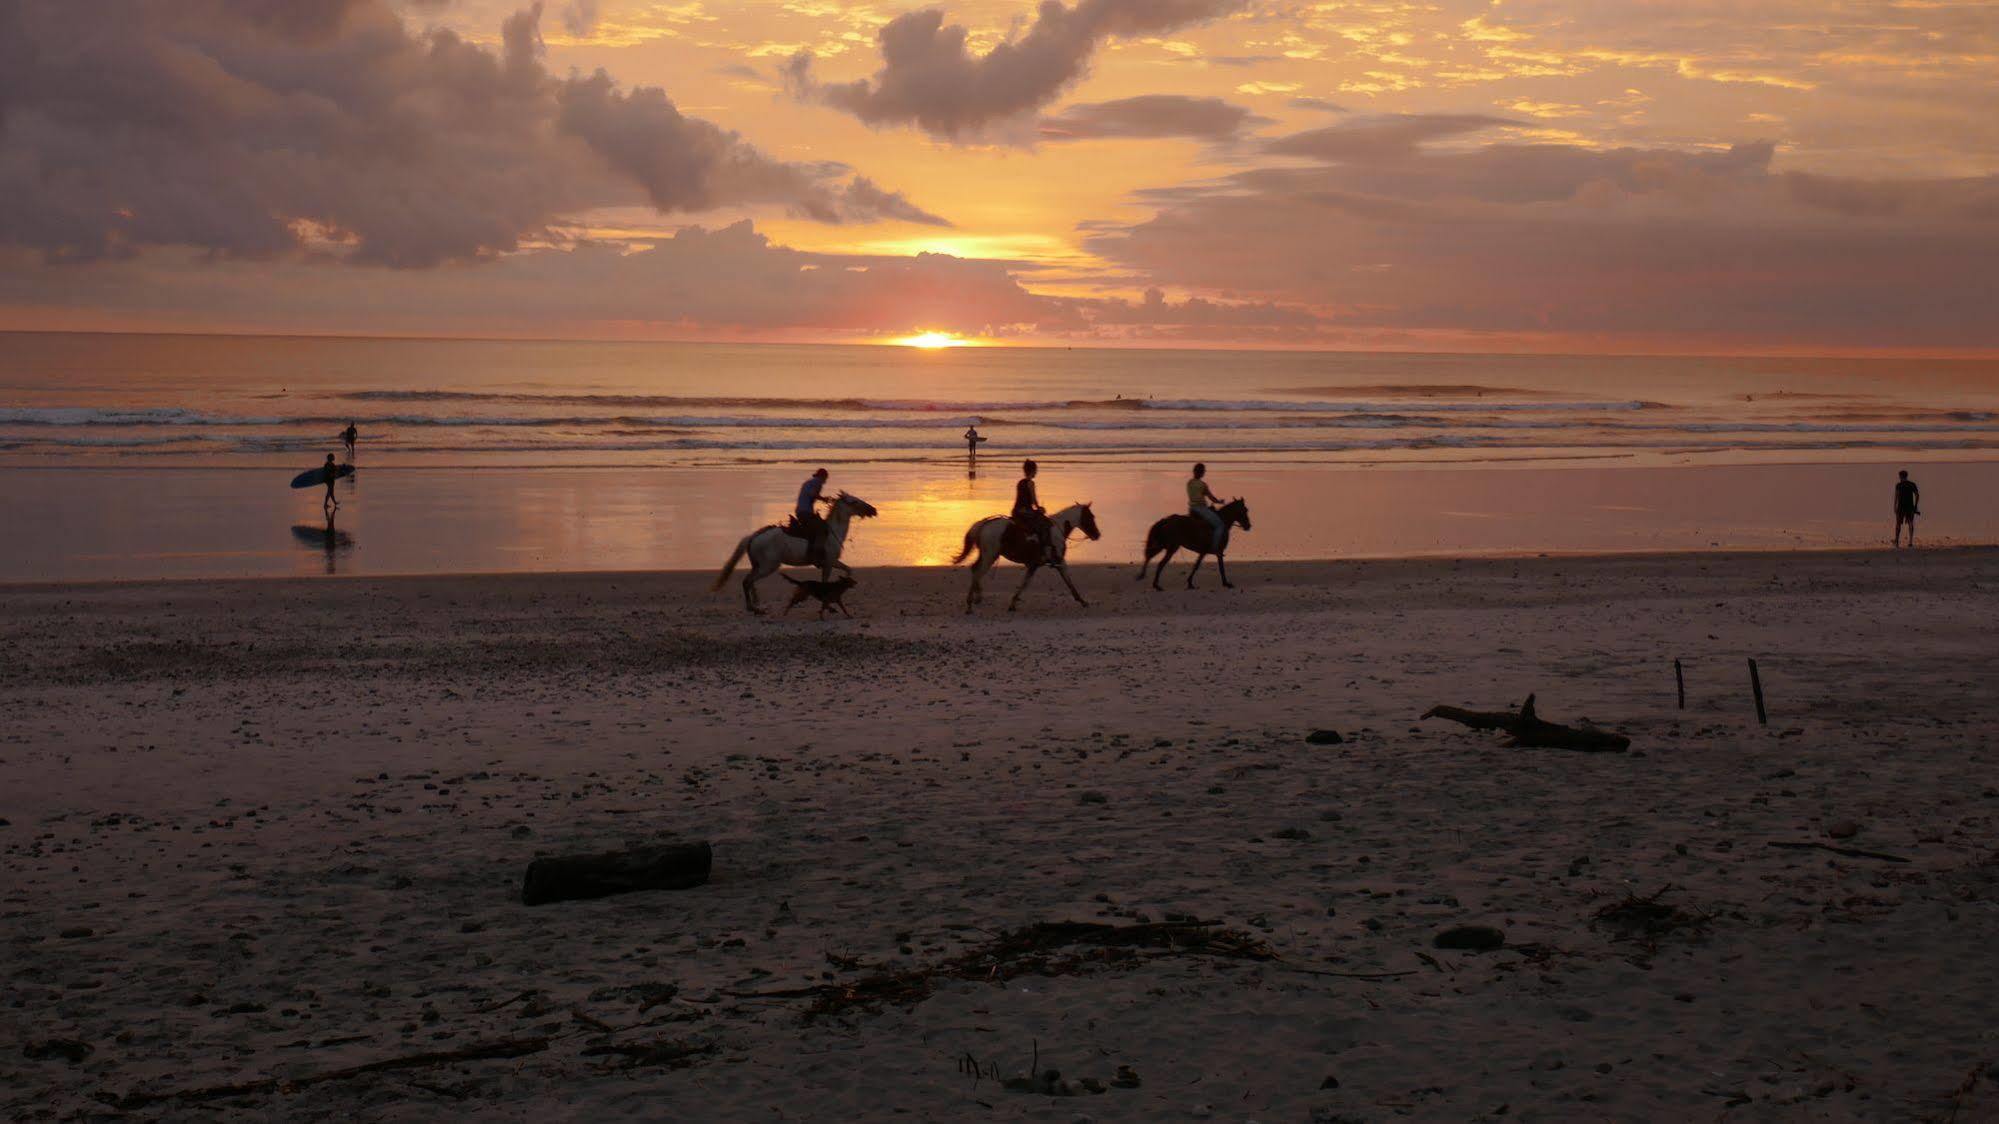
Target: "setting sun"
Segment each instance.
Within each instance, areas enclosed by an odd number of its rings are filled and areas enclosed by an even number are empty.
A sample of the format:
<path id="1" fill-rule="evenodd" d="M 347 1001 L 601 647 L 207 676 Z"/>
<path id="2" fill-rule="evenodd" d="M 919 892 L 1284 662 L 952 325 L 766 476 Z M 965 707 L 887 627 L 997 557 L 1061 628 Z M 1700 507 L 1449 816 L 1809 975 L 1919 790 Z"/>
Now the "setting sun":
<path id="1" fill-rule="evenodd" d="M 928 331 L 891 341 L 898 345 L 926 349 L 939 349 L 974 345 L 973 341 L 944 332 Z"/>

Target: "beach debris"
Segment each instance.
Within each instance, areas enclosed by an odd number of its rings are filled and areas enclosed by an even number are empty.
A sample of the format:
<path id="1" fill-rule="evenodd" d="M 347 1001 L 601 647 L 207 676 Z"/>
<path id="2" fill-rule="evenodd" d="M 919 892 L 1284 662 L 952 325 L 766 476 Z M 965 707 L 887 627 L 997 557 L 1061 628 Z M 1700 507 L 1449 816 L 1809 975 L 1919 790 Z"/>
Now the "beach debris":
<path id="1" fill-rule="evenodd" d="M 1768 722 L 1764 694 L 1757 663 L 1754 658 L 1749 658 L 1747 662 L 1754 702 L 1759 724 L 1767 726 Z"/>
<path id="2" fill-rule="evenodd" d="M 22 1050 L 23 1055 L 30 1060 L 52 1060 L 59 1059 L 73 1065 L 82 1064 L 95 1050 L 89 1043 L 74 1039 L 52 1038 L 26 1044 Z"/>
<path id="3" fill-rule="evenodd" d="M 1144 922 L 1128 925 L 1066 921 L 1040 922 L 1000 934 L 994 941 L 939 963 L 880 973 L 852 981 L 755 992 L 729 992 L 730 997 L 746 999 L 810 999 L 807 1017 L 873 1009 L 887 1005 L 912 1006 L 931 996 L 940 981 L 959 980 L 999 983 L 1027 974 L 1054 976 L 1075 974 L 1092 966 L 1131 964 L 1165 956 L 1199 956 L 1266 961 L 1279 959 L 1269 945 L 1244 932 L 1201 921 Z"/>
<path id="4" fill-rule="evenodd" d="M 1806 850 L 1810 849 L 1821 850 L 1841 856 L 1872 859 L 1895 863 L 1907 863 L 1913 861 L 1908 858 L 1884 853 L 1852 848 L 1839 847 L 1817 842 L 1768 841 L 1767 846 L 1786 849 Z"/>
<path id="5" fill-rule="evenodd" d="M 1661 938 L 1684 932 L 1699 936 L 1713 921 L 1713 914 L 1684 909 L 1662 900 L 1670 893 L 1680 888 L 1669 884 L 1650 895 L 1642 897 L 1629 893 L 1621 900 L 1601 907 L 1592 917 L 1592 924 L 1608 930 L 1613 941 L 1629 941 L 1641 944 L 1648 952 L 1655 951 Z"/>
<path id="6" fill-rule="evenodd" d="M 1468 951 L 1490 951 L 1503 948 L 1507 942 L 1503 930 L 1488 926 L 1468 925 L 1455 927 L 1439 932 L 1433 940 L 1433 946 L 1440 949 Z"/>
<path id="7" fill-rule="evenodd" d="M 1832 839 L 1849 839 L 1859 834 L 1862 829 L 1859 823 L 1849 820 L 1835 821 L 1826 827 L 1826 834 Z"/>
<path id="8" fill-rule="evenodd" d="M 685 889 L 707 883 L 712 865 L 712 849 L 706 841 L 696 843 L 657 845 L 601 854 L 541 857 L 530 862 L 522 887 L 522 904 L 534 906 L 556 901 L 590 899 L 635 891 Z"/>
<path id="9" fill-rule="evenodd" d="M 1630 747 L 1630 739 L 1624 735 L 1592 728 L 1578 728 L 1547 722 L 1538 717 L 1535 710 L 1535 696 L 1530 694 L 1518 713 L 1479 711 L 1444 705 L 1434 706 L 1422 715 L 1422 719 L 1439 718 L 1480 730 L 1499 729 L 1513 737 L 1507 747 L 1563 749 L 1584 752 L 1622 752 Z"/>
<path id="10" fill-rule="evenodd" d="M 1344 739 L 1338 731 L 1329 729 L 1317 729 L 1309 733 L 1305 739 L 1308 745 L 1338 745 L 1343 743 Z"/>
<path id="11" fill-rule="evenodd" d="M 265 1095 L 386 1071 L 427 1068 L 471 1061 L 518 1058 L 546 1050 L 552 1039 L 539 1037 L 475 1043 L 458 1049 L 401 1056 L 314 1074 L 259 1079 L 251 1081 L 156 1093 L 135 1091 L 122 1096 L 105 1091 L 96 1095 L 98 1100 L 122 1111 L 131 1111 L 169 1102 L 189 1104 L 242 1096 Z"/>

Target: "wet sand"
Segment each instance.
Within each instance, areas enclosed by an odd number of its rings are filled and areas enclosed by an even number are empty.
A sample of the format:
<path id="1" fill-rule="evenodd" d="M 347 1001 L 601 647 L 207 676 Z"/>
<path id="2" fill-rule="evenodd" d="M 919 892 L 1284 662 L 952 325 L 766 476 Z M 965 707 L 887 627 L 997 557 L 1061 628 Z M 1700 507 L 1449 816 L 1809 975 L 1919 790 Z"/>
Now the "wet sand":
<path id="1" fill-rule="evenodd" d="M 364 453 L 358 474 L 340 482 L 336 536 L 328 542 L 318 489 L 290 490 L 286 483 L 306 463 L 258 468 L 0 468 L 0 526 L 34 530 L 0 538 L 0 582 L 273 576 L 688 569 L 718 566 L 745 532 L 785 517 L 811 464 L 714 467 L 435 468 L 374 465 Z M 1211 482 L 1220 494 L 1248 500 L 1254 530 L 1235 537 L 1231 555 L 1240 562 L 1529 553 L 1861 548 L 1888 545 L 1896 463 L 1630 465 L 1620 460 L 1435 464 L 1231 463 L 1212 456 Z M 954 555 L 966 526 L 1010 507 L 1019 458 L 993 455 L 969 478 L 964 462 L 832 464 L 832 488 L 850 490 L 880 508 L 880 517 L 855 526 L 847 557 L 858 566 L 938 566 Z M 1176 457 L 1139 465 L 1044 459 L 1040 493 L 1051 508 L 1091 501 L 1106 538 L 1075 550 L 1077 561 L 1136 565 L 1147 528 L 1160 516 L 1184 511 L 1187 461 Z M 1924 498 L 1923 543 L 1937 547 L 1999 544 L 1999 460 L 1908 464 Z"/>
<path id="2" fill-rule="evenodd" d="M 403 1119 L 1482 1119 L 1979 1119 L 1998 1110 L 1999 771 L 1998 551 L 1938 551 L 1236 565 L 1237 591 L 1146 592 L 1127 569 L 1079 568 L 1087 611 L 1042 577 L 1019 615 L 961 616 L 962 573 L 917 569 L 863 572 L 852 621 L 751 620 L 702 573 L 0 587 L 0 841 L 8 871 L 0 922 L 11 971 L 0 1019 L 0 1111 L 22 1120 L 90 1115 L 122 1103 L 147 1116 Z M 1215 922 L 1276 960 L 1170 953 L 1064 956 L 1004 980 L 935 979 L 928 997 L 808 1016 L 813 999 L 754 996 L 936 967 L 1034 922 L 1157 923 L 1184 916 Z M 533 856 L 666 839 L 711 840 L 715 878 L 699 889 L 523 908 L 519 877 Z M 1629 754 L 1501 749 L 1500 738 L 1418 716 L 1435 703 L 1504 709 L 1531 691 L 1545 717 L 1624 730 Z M 1480 953 L 1434 948 L 1439 932 L 1463 924 L 1503 929 L 1507 948 Z M 1663 891 L 1653 929 L 1597 919 L 1604 908 Z M 1005 1089 L 1038 1058 L 1076 1097 Z M 1771 723 L 1756 724 L 1744 658 L 1759 660 Z M 247 1083 L 249 1091 L 212 1100 L 147 1099 Z M 423 1055 L 478 1048 L 505 1057 L 425 1062 Z M 1687 667 L 1687 709 L 1675 707 L 1673 659 Z M 1904 861 L 1769 844 L 1824 844 Z"/>

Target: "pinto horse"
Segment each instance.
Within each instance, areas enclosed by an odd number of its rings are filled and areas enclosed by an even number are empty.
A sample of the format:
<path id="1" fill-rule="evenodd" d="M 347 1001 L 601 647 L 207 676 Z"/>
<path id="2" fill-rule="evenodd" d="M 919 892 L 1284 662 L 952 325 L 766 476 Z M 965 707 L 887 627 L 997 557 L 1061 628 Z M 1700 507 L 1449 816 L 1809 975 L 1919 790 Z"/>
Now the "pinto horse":
<path id="1" fill-rule="evenodd" d="M 746 554 L 752 566 L 741 582 L 746 608 L 753 613 L 764 612 L 756 595 L 755 584 L 786 566 L 808 566 L 809 545 L 806 539 L 789 533 L 774 523 L 753 532 L 741 539 L 711 588 L 719 590 Z M 822 579 L 830 579 L 832 570 L 836 568 L 851 575 L 851 569 L 839 559 L 852 519 L 873 517 L 879 513 L 872 505 L 845 492 L 839 492 L 826 518 L 827 527 L 823 561 L 820 566 Z"/>
<path id="2" fill-rule="evenodd" d="M 1188 575 L 1186 588 L 1192 589 L 1194 577 L 1203 559 L 1209 554 L 1215 555 L 1224 587 L 1233 588 L 1227 577 L 1224 557 L 1232 527 L 1238 526 L 1246 532 L 1252 528 L 1245 500 L 1237 497 L 1217 510 L 1223 524 L 1221 533 L 1217 538 L 1206 521 L 1191 513 L 1172 515 L 1157 521 L 1149 530 L 1138 580 L 1143 581 L 1154 555 L 1164 552 L 1153 575 L 1153 589 L 1161 589 L 1159 582 L 1164 567 L 1177 550 L 1184 549 L 1197 553 L 1196 560 Z"/>
<path id="3" fill-rule="evenodd" d="M 1038 557 L 1028 552 L 1023 536 L 1016 531 L 1010 516 L 991 516 L 976 522 L 965 534 L 962 549 L 951 562 L 953 566 L 962 563 L 976 548 L 978 555 L 971 568 L 971 581 L 966 603 L 968 615 L 982 598 L 983 577 L 1002 557 L 1027 567 L 1024 578 L 1007 607 L 1012 612 L 1036 572 L 1044 563 L 1054 568 L 1078 603 L 1087 607 L 1088 603 L 1077 590 L 1066 569 L 1066 547 L 1069 534 L 1080 529 L 1091 542 L 1100 539 L 1101 535 L 1089 503 L 1077 503 L 1049 515 L 1054 542 L 1045 555 Z"/>

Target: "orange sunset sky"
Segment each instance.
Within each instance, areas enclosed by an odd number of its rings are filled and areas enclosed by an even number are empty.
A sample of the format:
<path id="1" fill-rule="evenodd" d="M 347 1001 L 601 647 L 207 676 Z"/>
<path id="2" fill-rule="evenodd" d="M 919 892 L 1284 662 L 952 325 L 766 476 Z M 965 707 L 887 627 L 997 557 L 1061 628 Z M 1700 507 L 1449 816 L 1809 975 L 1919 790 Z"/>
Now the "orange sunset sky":
<path id="1" fill-rule="evenodd" d="M 604 0 L 0 0 L 0 328 L 314 332 L 494 336 L 880 341 L 926 333 L 984 341 L 1431 349 L 1993 353 L 1999 341 L 1999 5 L 1947 0 L 1437 0 L 1428 3 L 1253 0 L 954 0 L 941 4 Z"/>

